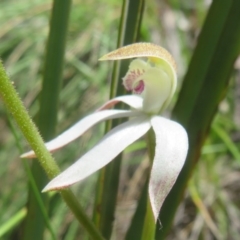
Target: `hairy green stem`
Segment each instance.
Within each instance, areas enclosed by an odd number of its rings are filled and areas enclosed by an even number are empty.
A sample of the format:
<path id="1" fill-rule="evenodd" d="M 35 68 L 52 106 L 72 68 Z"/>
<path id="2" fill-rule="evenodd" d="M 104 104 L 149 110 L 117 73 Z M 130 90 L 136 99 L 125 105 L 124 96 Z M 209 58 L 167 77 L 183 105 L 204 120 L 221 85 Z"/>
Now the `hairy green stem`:
<path id="1" fill-rule="evenodd" d="M 53 178 L 55 176 L 60 173 L 60 171 L 57 165 L 51 155 L 47 150 L 41 137 L 34 123 L 33 123 L 21 101 L 14 87 L 14 83 L 10 81 L 3 67 L 2 63 L 0 63 L 0 93 L 3 100 L 6 106 L 13 116 L 19 127 L 32 148 L 35 152 L 38 158 L 41 165 L 45 170 L 49 178 Z"/>
<path id="2" fill-rule="evenodd" d="M 23 159 L 22 160 L 23 166 L 27 175 L 30 187 L 33 192 L 36 199 L 36 207 L 38 207 L 43 217 L 44 222 L 50 233 L 51 237 L 52 240 L 53 240 L 57 239 L 55 235 L 54 231 L 51 225 L 50 219 L 46 210 L 46 208 L 42 199 L 42 195 L 39 190 L 37 186 L 36 182 L 31 171 L 29 164 L 29 160 Z M 22 152 L 23 154 L 23 149 L 20 143 L 20 138 L 17 133 L 17 132 L 13 123 L 13 121 L 9 113 L 7 111 L 7 114 L 9 125 L 16 142 L 17 147 L 18 147 L 20 155 Z M 23 216 L 27 215 L 28 211 L 25 212 L 27 213 Z M 21 232 L 22 230 L 22 225 L 21 227 Z"/>
<path id="3" fill-rule="evenodd" d="M 0 63 L 0 93 L 1 97 L 7 108 L 10 111 L 22 132 L 32 148 L 36 154 L 39 162 L 43 168 L 50 179 L 61 173 L 56 163 L 46 148 L 42 139 L 36 127 L 29 116 L 14 87 L 13 83 L 9 79 L 7 75 L 1 62 Z M 72 211 L 75 216 L 80 223 L 84 226 L 86 230 L 93 239 L 99 240 L 103 240 L 103 236 L 102 238 L 101 235 L 88 218 L 79 204 L 76 198 L 70 190 L 62 191 L 62 195 L 66 203 Z"/>

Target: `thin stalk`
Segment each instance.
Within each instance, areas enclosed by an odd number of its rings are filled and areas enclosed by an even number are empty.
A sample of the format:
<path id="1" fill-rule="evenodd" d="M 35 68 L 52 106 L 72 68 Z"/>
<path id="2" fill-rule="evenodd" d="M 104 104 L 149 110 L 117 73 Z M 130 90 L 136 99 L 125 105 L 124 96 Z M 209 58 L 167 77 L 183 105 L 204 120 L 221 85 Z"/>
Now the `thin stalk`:
<path id="1" fill-rule="evenodd" d="M 154 218 L 150 201 L 148 196 L 147 203 L 147 207 L 145 217 L 143 230 L 142 237 L 141 239 L 144 240 L 148 239 L 149 240 L 154 240 L 155 238 L 155 233 L 156 225 L 154 219 Z"/>
<path id="2" fill-rule="evenodd" d="M 3 223 L 0 227 L 0 238 L 2 239 L 3 236 L 9 232 L 17 225 L 19 225 L 19 223 L 23 221 L 23 220 L 26 216 L 27 212 L 27 209 L 25 208 L 23 208 L 20 210 L 11 217 L 10 218 L 10 219 Z"/>
<path id="3" fill-rule="evenodd" d="M 190 180 L 188 185 L 189 193 L 192 199 L 192 200 L 202 216 L 206 223 L 208 227 L 216 239 L 221 240 L 223 239 L 219 231 L 219 230 L 213 220 L 206 206 L 202 200 L 202 197 L 200 196 L 196 186 L 193 181 L 194 180 Z"/>
<path id="4" fill-rule="evenodd" d="M 147 201 L 146 214 L 145 214 L 142 237 L 141 239 L 144 240 L 146 239 L 153 240 L 155 239 L 155 233 L 156 225 L 149 197 L 148 192 L 147 193 Z M 152 165 L 155 154 L 155 145 L 156 147 L 155 138 L 155 134 L 153 130 L 151 128 L 148 133 L 148 153 L 151 164 Z M 149 180 L 149 175 L 148 178 Z"/>
<path id="5" fill-rule="evenodd" d="M 9 79 L 7 75 L 1 62 L 0 63 L 0 95 L 8 110 L 12 114 L 20 129 L 37 156 L 40 164 L 45 171 L 49 178 L 51 179 L 60 173 L 60 171 L 56 163 L 46 148 L 42 139 L 36 127 L 29 116 L 26 110 L 17 93 L 14 88 L 13 83 Z M 85 229 L 93 239 L 99 240 L 103 240 L 103 238 L 99 232 L 88 218 L 81 207 L 76 198 L 70 190 L 65 190 L 62 195 L 66 203 L 72 211 L 78 221 L 83 225 Z"/>
<path id="6" fill-rule="evenodd" d="M 145 181 L 143 189 L 141 191 L 141 195 L 139 199 L 137 208 L 132 219 L 130 226 L 127 232 L 125 240 L 140 239 L 142 238 L 142 234 L 144 226 L 144 220 L 145 220 L 143 216 L 146 216 L 146 212 L 148 197 L 148 177 Z"/>
<path id="7" fill-rule="evenodd" d="M 81 221 L 82 226 L 87 230 L 92 240 L 104 240 L 101 233 L 98 231 L 92 221 L 90 221 L 88 217 L 85 213 L 84 209 L 79 205 L 79 201 L 78 200 L 70 190 L 69 190 L 60 191 L 60 192 L 63 198 L 70 208 L 74 214 L 76 218 L 80 221 Z"/>
<path id="8" fill-rule="evenodd" d="M 145 184 L 139 199 L 138 202 L 138 206 L 135 212 L 130 226 L 127 232 L 126 236 L 126 240 L 131 240 L 135 235 L 137 239 L 146 239 L 149 235 L 149 237 L 151 236 L 152 237 L 148 239 L 154 239 L 155 233 L 156 224 L 153 215 L 152 210 L 149 199 L 148 188 L 150 172 L 151 166 L 150 167 Z M 148 155 L 152 165 L 155 153 L 155 134 L 153 130 L 152 129 L 148 132 L 147 139 L 147 143 Z"/>
<path id="9" fill-rule="evenodd" d="M 35 152 L 39 159 L 40 163 L 45 170 L 49 178 L 52 178 L 61 172 L 59 169 L 51 155 L 47 150 L 41 137 L 35 125 L 29 116 L 14 87 L 14 83 L 10 81 L 7 75 L 1 62 L 0 63 L 0 93 L 1 97 L 5 104 L 9 112 L 12 114 L 20 129 L 29 143 L 31 147 Z"/>
<path id="10" fill-rule="evenodd" d="M 116 207 L 116 203 L 119 180 L 119 176 L 121 163 L 121 153 L 116 159 L 100 171 L 99 179 L 97 187 L 96 194 L 93 219 L 95 223 L 100 229 L 106 239 L 109 239 L 111 235 L 114 218 L 114 212 Z M 138 37 L 143 13 L 144 5 L 144 0 L 123 0 L 122 10 L 119 30 L 118 43 L 118 47 L 132 43 L 136 42 Z M 117 95 L 121 95 L 125 92 L 122 86 L 121 77 L 124 76 L 127 71 L 128 67 L 127 61 L 121 63 L 118 61 L 114 63 L 110 94 L 110 99 Z M 113 127 L 122 122 L 120 121 L 114 121 L 112 122 L 108 122 L 106 126 L 106 132 L 110 130 L 111 126 Z"/>
<path id="11" fill-rule="evenodd" d="M 238 147 L 234 142 L 229 135 L 226 130 L 217 123 L 216 123 L 212 125 L 213 132 L 214 131 L 216 133 L 223 142 L 228 149 L 229 151 L 235 159 L 239 162 L 240 162 L 240 152 Z"/>
<path id="12" fill-rule="evenodd" d="M 37 202 L 37 205 L 41 211 L 42 212 L 45 224 L 49 231 L 52 239 L 57 239 L 54 232 L 50 222 L 50 220 L 43 201 L 42 200 L 41 195 L 37 187 L 37 185 L 30 168 L 29 165 L 29 160 L 23 159 L 22 160 L 23 166 L 25 171 L 27 175 L 30 186 L 31 187 Z M 21 154 L 23 153 L 23 149 L 20 143 L 20 139 L 15 129 L 15 127 L 9 113 L 7 111 L 7 115 L 10 128 L 15 139 L 16 144 L 19 150 L 20 155 Z M 24 217 L 27 216 L 27 209 L 25 214 Z"/>

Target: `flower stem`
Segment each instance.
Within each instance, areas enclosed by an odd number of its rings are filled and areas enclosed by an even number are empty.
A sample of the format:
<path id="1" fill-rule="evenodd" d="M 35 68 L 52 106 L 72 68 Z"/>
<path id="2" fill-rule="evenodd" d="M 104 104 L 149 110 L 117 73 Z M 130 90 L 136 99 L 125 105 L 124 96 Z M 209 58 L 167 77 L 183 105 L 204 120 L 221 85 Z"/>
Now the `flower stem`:
<path id="1" fill-rule="evenodd" d="M 142 236 L 142 240 L 146 239 L 153 240 L 155 236 L 156 223 L 155 222 L 151 205 L 148 193 L 147 191 L 147 204 L 143 230 Z M 154 158 L 155 152 L 155 144 L 156 146 L 155 139 L 155 135 L 153 130 L 151 128 L 148 133 L 148 140 L 148 150 L 149 158 L 151 162 L 151 166 Z M 149 176 L 150 178 L 150 173 Z"/>
<path id="2" fill-rule="evenodd" d="M 60 173 L 60 171 L 57 165 L 50 154 L 45 147 L 44 143 L 36 127 L 29 116 L 18 95 L 14 88 L 14 83 L 10 81 L 3 67 L 2 63 L 0 63 L 0 93 L 3 100 L 6 106 L 13 116 L 19 127 L 32 148 L 35 152 L 38 158 L 41 165 L 45 170 L 49 178 L 53 178 L 55 176 Z"/>
<path id="3" fill-rule="evenodd" d="M 38 208 L 42 215 L 45 224 L 48 229 L 51 236 L 51 239 L 53 240 L 57 239 L 55 235 L 54 231 L 51 225 L 50 219 L 47 212 L 45 205 L 42 199 L 42 195 L 39 190 L 38 188 L 32 172 L 29 165 L 29 160 L 23 159 L 22 158 L 22 163 L 29 182 L 30 188 L 34 194 L 35 200 L 35 208 Z M 24 153 L 23 152 L 23 149 L 20 143 L 20 138 L 16 130 L 15 131 L 16 126 L 14 126 L 13 121 L 9 113 L 7 111 L 7 116 L 9 124 L 9 126 L 13 135 L 15 139 L 16 147 L 17 145 L 20 154 Z M 27 214 L 29 214 L 29 210 L 27 208 L 23 219 L 26 221 Z M 21 231 L 23 230 L 21 226 Z"/>
<path id="4" fill-rule="evenodd" d="M 18 95 L 15 89 L 13 83 L 9 79 L 7 75 L 1 62 L 0 63 L 0 93 L 1 97 L 9 111 L 10 111 L 22 132 L 36 154 L 39 162 L 50 179 L 54 177 L 61 172 L 60 171 L 56 163 L 51 155 L 46 148 L 42 139 L 36 127 L 32 121 Z M 70 190 L 62 191 L 62 195 L 66 203 L 72 211 L 75 216 L 80 223 L 84 226 L 86 230 L 93 239 L 99 240 L 103 240 L 103 238 L 96 228 L 88 218 L 79 204 L 76 198 Z"/>
<path id="5" fill-rule="evenodd" d="M 119 183 L 119 176 L 121 164 L 121 160 L 122 156 L 120 154 L 116 159 L 101 170 L 97 187 L 94 210 L 93 219 L 95 223 L 100 229 L 106 239 L 110 239 L 113 223 L 116 204 L 118 187 Z M 120 23 L 119 30 L 118 43 L 118 47 L 120 47 L 132 43 L 136 42 L 139 34 L 139 30 L 141 25 L 141 21 L 143 14 L 144 4 L 145 0 L 128 1 L 130 0 L 123 0 L 122 10 Z M 112 78 L 110 94 L 110 98 L 121 95 L 125 91 L 120 80 L 119 79 L 127 72 L 128 66 L 127 61 L 123 62 L 115 61 L 114 68 Z M 116 119 L 116 121 L 110 122 L 106 126 L 107 132 L 112 126 L 112 128 L 122 122 Z"/>
<path id="6" fill-rule="evenodd" d="M 155 236 L 155 231 L 156 225 L 155 223 L 153 214 L 152 209 L 149 198 L 148 196 L 147 201 L 147 207 L 144 221 L 144 225 L 143 229 L 142 238 L 140 239 L 144 240 L 148 239 L 149 240 L 153 240 Z"/>

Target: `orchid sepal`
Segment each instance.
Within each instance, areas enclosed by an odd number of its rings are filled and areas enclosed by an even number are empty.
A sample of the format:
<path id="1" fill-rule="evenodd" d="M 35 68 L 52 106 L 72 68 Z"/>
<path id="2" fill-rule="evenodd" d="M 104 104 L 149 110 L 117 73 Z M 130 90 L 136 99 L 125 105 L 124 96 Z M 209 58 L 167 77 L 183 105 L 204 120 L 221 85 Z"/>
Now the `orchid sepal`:
<path id="1" fill-rule="evenodd" d="M 73 141 L 78 138 L 83 134 L 90 128 L 96 124 L 102 121 L 116 118 L 127 117 L 131 117 L 140 115 L 139 112 L 135 112 L 127 110 L 105 110 L 103 111 L 98 111 L 91 114 L 85 117 L 79 121 L 70 128 L 52 140 L 46 143 L 45 145 L 50 152 L 53 152 L 59 149 Z M 36 158 L 34 151 L 30 151 L 26 153 L 25 153 L 20 156 L 22 158 Z"/>
<path id="2" fill-rule="evenodd" d="M 118 103 L 121 102 L 126 104 L 132 108 L 136 110 L 141 110 L 143 106 L 143 98 L 137 95 L 126 95 L 124 96 L 120 96 L 107 101 L 106 103 L 99 108 L 98 107 L 97 111 L 101 111 L 107 109 L 108 109 L 114 106 Z"/>
<path id="3" fill-rule="evenodd" d="M 87 177 L 101 168 L 107 164 L 112 160 L 128 146 L 134 142 L 142 136 L 149 130 L 151 126 L 148 117 L 143 116 L 136 118 L 132 119 L 114 128 L 104 136 L 104 138 L 94 147 L 84 155 L 66 170 L 64 171 L 51 181 L 48 184 L 43 190 L 44 191 L 55 190 L 65 188 Z M 101 157 L 101 160 L 98 158 Z"/>
<path id="4" fill-rule="evenodd" d="M 155 220 L 157 222 L 158 215 L 162 205 L 166 197 L 173 186 L 184 164 L 188 150 L 188 139 L 187 134 L 184 128 L 178 123 L 159 116 L 155 116 L 151 118 L 151 125 L 154 131 L 156 140 L 155 154 L 151 171 L 149 183 L 149 196 Z"/>

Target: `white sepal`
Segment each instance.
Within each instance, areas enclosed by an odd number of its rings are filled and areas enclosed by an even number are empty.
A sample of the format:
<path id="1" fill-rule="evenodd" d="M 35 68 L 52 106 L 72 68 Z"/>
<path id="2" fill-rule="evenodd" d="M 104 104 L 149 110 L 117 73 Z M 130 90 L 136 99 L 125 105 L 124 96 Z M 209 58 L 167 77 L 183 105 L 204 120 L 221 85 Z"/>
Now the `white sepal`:
<path id="1" fill-rule="evenodd" d="M 141 96 L 135 95 L 123 95 L 125 96 L 120 96 L 112 99 L 108 101 L 98 109 L 96 110 L 98 111 L 111 108 L 112 107 L 117 104 L 117 103 L 122 102 L 137 110 L 141 110 L 142 108 L 143 102 L 143 98 Z"/>
<path id="2" fill-rule="evenodd" d="M 44 191 L 54 190 L 59 189 L 65 188 L 87 177 L 101 168 L 107 164 L 112 160 L 128 146 L 134 142 L 142 136 L 149 130 L 151 126 L 148 117 L 139 117 L 128 121 L 116 127 L 106 134 L 102 140 L 94 147 L 88 152 L 84 155 L 76 162 L 63 172 L 51 181 L 43 190 Z"/>
<path id="3" fill-rule="evenodd" d="M 151 118 L 151 122 L 156 138 L 155 156 L 154 158 L 150 177 L 149 186 L 149 195 L 152 208 L 155 220 L 156 221 L 162 205 L 166 197 L 173 186 L 184 164 L 186 157 L 188 149 L 188 139 L 187 134 L 185 130 L 181 125 L 176 122 L 163 118 L 159 116 L 155 116 Z"/>
<path id="4" fill-rule="evenodd" d="M 137 116 L 140 113 L 130 111 L 128 110 L 105 110 L 103 111 L 95 112 L 85 117 L 71 127 L 54 139 L 45 144 L 45 145 L 50 152 L 54 151 L 68 144 L 73 141 L 79 137 L 90 128 L 101 121 L 109 119 Z M 20 156 L 22 158 L 35 158 L 36 156 L 34 152 L 35 151 L 30 151 L 26 153 L 25 153 Z"/>

